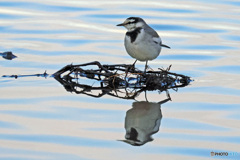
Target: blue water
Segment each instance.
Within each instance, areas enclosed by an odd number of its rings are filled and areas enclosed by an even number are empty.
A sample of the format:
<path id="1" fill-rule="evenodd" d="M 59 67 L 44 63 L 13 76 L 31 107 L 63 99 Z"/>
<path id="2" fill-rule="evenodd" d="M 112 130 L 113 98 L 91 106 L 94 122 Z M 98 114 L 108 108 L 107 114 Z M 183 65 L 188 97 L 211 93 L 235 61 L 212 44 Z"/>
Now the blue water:
<path id="1" fill-rule="evenodd" d="M 47 0 L 42 2 L 28 1 L 17 2 L 11 0 L 0 2 L 0 52 L 11 51 L 19 58 L 8 60 L 0 57 L 0 159 L 9 160 L 56 159 L 63 160 L 68 159 L 77 160 L 144 159 L 238 159 L 240 154 L 240 115 L 240 75 L 239 54 L 240 30 L 239 7 L 240 2 L 220 0 L 209 1 L 203 0 L 181 2 L 173 0 L 167 2 L 151 1 L 71 1 L 51 1 Z M 140 94 L 135 100 L 125 100 L 106 95 L 99 98 L 94 98 L 86 95 L 67 92 L 63 86 L 51 76 L 56 71 L 68 64 L 78 64 L 95 61 L 99 61 L 103 64 L 131 64 L 135 61 L 126 52 L 123 44 L 126 28 L 115 26 L 131 16 L 140 16 L 153 28 L 158 32 L 164 44 L 169 45 L 171 49 L 162 49 L 160 56 L 147 64 L 154 70 L 172 65 L 171 72 L 188 75 L 194 79 L 189 86 L 177 90 L 169 90 L 172 101 L 157 105 L 159 110 L 156 110 L 156 103 L 145 104 L 145 110 L 138 106 L 133 108 L 135 101 L 146 101 L 144 93 Z M 134 146 L 124 142 L 127 128 L 135 128 L 141 136 L 151 131 L 151 125 L 157 127 L 159 121 L 158 131 L 150 134 L 153 139 L 140 146 Z M 147 97 L 150 102 L 159 102 L 166 98 L 166 93 L 148 92 Z M 81 77 L 78 82 L 94 86 L 100 84 Z M 211 152 L 228 152 L 229 157 L 211 156 Z M 145 62 L 137 62 L 136 67 L 140 69 L 144 68 Z M 37 77 L 28 75 L 42 74 L 46 71 L 50 75 Z M 9 77 L 1 77 L 5 75 L 21 75 L 17 79 Z M 98 95 L 101 91 L 92 91 L 86 93 Z M 124 96 L 125 91 L 121 90 L 118 95 Z M 143 124 L 137 124 L 138 120 Z M 233 155 L 229 153 L 238 153 Z"/>

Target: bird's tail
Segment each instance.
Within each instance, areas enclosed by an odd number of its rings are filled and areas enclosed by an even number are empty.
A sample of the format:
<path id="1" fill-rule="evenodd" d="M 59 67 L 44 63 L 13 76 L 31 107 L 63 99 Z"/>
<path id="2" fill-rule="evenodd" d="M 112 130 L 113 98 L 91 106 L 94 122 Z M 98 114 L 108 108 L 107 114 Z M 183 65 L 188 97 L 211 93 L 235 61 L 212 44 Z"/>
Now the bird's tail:
<path id="1" fill-rule="evenodd" d="M 165 47 L 171 49 L 170 47 L 164 44 L 159 44 L 163 47 Z"/>

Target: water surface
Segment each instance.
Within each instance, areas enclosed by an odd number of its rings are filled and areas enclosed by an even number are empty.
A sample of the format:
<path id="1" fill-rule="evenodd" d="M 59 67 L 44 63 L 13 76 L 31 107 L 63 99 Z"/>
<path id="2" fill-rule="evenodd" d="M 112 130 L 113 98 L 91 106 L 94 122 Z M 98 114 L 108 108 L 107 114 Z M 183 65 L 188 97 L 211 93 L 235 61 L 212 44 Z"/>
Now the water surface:
<path id="1" fill-rule="evenodd" d="M 49 73 L 53 73 L 69 63 L 77 64 L 99 60 L 102 64 L 133 63 L 134 61 L 126 52 L 123 45 L 123 40 L 126 30 L 115 26 L 130 16 L 140 16 L 159 33 L 164 43 L 171 46 L 171 50 L 163 49 L 160 56 L 148 64 L 154 69 L 165 68 L 172 64 L 171 71 L 188 75 L 194 79 L 190 86 L 180 89 L 176 92 L 170 89 L 171 100 L 161 105 L 161 121 L 158 132 L 152 135 L 154 140 L 137 147 L 120 141 L 125 139 L 125 119 L 127 112 L 132 109 L 133 100 L 123 100 L 108 96 L 100 98 L 94 98 L 84 95 L 72 94 L 68 92 L 52 77 L 45 78 L 41 77 L 0 78 L 0 159 L 40 159 L 70 159 L 74 160 L 113 159 L 208 159 L 230 158 L 235 159 L 240 158 L 240 120 L 239 116 L 240 92 L 239 74 L 240 64 L 239 48 L 240 22 L 239 1 L 227 1 L 223 0 L 215 1 L 198 0 L 180 1 L 172 0 L 165 2 L 153 1 L 82 1 L 68 0 L 52 1 L 48 0 L 37 2 L 30 0 L 17 1 L 13 0 L 4 1 L 0 1 L 0 52 L 11 51 L 19 57 L 11 61 L 0 58 L 0 75 L 27 74 Z M 150 102 L 158 102 L 166 98 L 165 93 L 149 92 L 148 96 Z M 212 152 L 229 152 L 229 157 L 210 156 Z M 138 62 L 136 67 L 143 69 L 144 63 Z M 144 101 L 144 95 L 140 95 L 138 101 Z M 238 156 L 230 154 L 238 152 Z"/>

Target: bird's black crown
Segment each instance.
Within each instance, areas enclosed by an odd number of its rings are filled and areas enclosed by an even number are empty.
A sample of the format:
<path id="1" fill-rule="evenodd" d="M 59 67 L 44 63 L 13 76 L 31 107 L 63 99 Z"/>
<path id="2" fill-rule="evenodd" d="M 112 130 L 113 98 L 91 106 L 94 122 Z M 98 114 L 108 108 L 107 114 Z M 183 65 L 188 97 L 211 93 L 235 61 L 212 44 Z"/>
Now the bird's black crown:
<path id="1" fill-rule="evenodd" d="M 130 17 L 126 19 L 130 21 L 130 20 L 134 20 L 130 23 L 136 23 L 142 21 L 143 21 L 143 19 L 139 17 Z"/>

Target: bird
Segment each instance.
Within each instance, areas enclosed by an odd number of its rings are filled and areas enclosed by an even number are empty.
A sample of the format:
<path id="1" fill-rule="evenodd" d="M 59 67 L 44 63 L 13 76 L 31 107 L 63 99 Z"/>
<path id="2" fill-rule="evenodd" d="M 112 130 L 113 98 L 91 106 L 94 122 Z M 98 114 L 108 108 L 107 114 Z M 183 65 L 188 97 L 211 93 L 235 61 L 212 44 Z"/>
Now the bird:
<path id="1" fill-rule="evenodd" d="M 128 17 L 123 23 L 119 24 L 116 25 L 119 26 L 124 26 L 128 31 L 126 32 L 124 42 L 125 48 L 127 52 L 132 58 L 136 59 L 132 65 L 133 66 L 135 66 L 135 64 L 138 60 L 141 61 L 146 61 L 144 73 L 146 73 L 147 64 L 149 60 L 153 60 L 157 58 L 159 56 L 162 47 L 165 47 L 170 49 L 170 47 L 162 43 L 162 41 L 160 37 L 157 32 L 146 23 L 142 18 L 138 17 Z"/>

